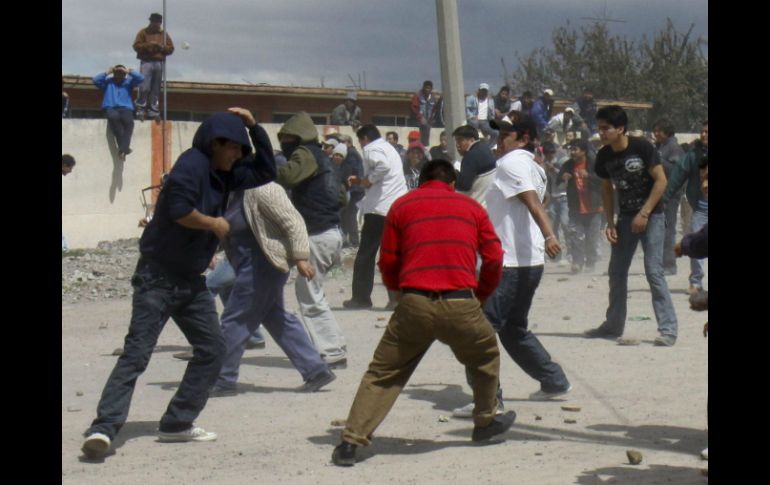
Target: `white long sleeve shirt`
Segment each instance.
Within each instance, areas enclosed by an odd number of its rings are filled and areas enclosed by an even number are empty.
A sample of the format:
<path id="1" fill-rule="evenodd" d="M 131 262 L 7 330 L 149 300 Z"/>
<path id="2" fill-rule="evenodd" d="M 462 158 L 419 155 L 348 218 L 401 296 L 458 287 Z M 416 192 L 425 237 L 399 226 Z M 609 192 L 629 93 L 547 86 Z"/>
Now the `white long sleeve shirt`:
<path id="1" fill-rule="evenodd" d="M 365 197 L 361 200 L 361 208 L 365 214 L 370 213 L 386 216 L 393 202 L 401 196 L 407 193 L 407 187 L 401 158 L 395 148 L 383 138 L 379 138 L 363 147 L 364 177 L 368 179 L 372 186 L 366 189 Z"/>

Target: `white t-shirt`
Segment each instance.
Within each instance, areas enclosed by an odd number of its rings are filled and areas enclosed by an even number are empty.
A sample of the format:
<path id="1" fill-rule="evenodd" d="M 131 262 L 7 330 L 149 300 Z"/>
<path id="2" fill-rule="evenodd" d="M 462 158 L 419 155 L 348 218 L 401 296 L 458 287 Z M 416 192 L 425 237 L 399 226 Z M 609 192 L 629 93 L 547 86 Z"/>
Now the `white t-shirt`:
<path id="1" fill-rule="evenodd" d="M 523 267 L 543 265 L 545 261 L 544 240 L 542 233 L 525 204 L 516 197 L 520 193 L 532 190 L 536 191 L 538 198 L 543 201 L 546 191 L 547 178 L 544 169 L 535 162 L 533 154 L 525 150 L 517 149 L 503 156 L 498 162 L 498 166 L 493 180 L 489 187 L 486 198 L 487 210 L 496 232 L 501 241 L 504 254 L 503 267 Z"/>
<path id="2" fill-rule="evenodd" d="M 488 120 L 489 101 L 488 97 L 482 101 L 480 99 L 478 102 L 478 120 Z"/>
<path id="3" fill-rule="evenodd" d="M 401 157 L 392 145 L 381 137 L 363 147 L 363 157 L 364 175 L 373 185 L 366 190 L 365 196 L 359 204 L 364 214 L 371 213 L 386 216 L 391 204 L 399 197 L 407 193 L 407 189 Z"/>

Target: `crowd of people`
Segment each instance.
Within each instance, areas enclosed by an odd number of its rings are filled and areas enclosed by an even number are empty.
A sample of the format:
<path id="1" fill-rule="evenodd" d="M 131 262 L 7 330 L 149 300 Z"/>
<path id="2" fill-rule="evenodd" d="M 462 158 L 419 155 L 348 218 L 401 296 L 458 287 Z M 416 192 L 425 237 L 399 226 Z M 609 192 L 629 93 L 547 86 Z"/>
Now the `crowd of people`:
<path id="1" fill-rule="evenodd" d="M 671 347 L 677 342 L 678 322 L 665 276 L 680 255 L 707 256 L 707 191 L 700 190 L 708 149 L 708 124 L 704 122 L 700 139 L 686 153 L 676 142 L 673 125 L 665 119 L 655 124 L 655 142 L 629 135 L 627 113 L 617 104 L 597 109 L 591 92 L 585 92 L 574 105 L 552 116 L 554 91 L 547 89 L 535 100 L 528 91 L 515 100 L 506 86 L 492 97 L 485 82 L 466 101 L 467 123 L 450 133 L 461 159 L 451 160 L 445 131 L 438 146 L 428 148 L 431 128 L 441 121 L 442 103 L 432 92 L 432 82 L 426 80 L 411 101 L 412 120 L 419 129 L 409 133 L 407 147 L 400 145 L 395 131 L 383 137 L 377 125 L 363 123 L 354 92 L 333 112 L 336 124 L 354 126 L 360 153 L 350 136 L 333 132 L 322 135 L 308 114 L 300 111 L 285 122 L 278 133 L 279 152 L 250 111 L 239 106 L 210 116 L 196 130 L 191 147 L 180 155 L 166 179 L 140 240 L 140 256 L 133 278 L 132 316 L 122 351 L 106 384 L 81 450 L 89 458 L 104 458 L 126 420 L 137 379 L 145 370 L 163 327 L 171 317 L 193 348 L 182 380 L 159 424 L 159 440 L 165 442 L 212 441 L 218 436 L 194 424 L 209 398 L 237 395 L 240 360 L 246 347 L 265 343 L 258 329 L 263 325 L 303 378 L 299 392 L 316 392 L 335 380 L 333 369 L 346 369 L 347 342 L 324 293 L 324 276 L 338 263 L 343 246 L 357 247 L 349 299 L 342 304 L 345 309 L 370 309 L 377 268 L 388 291 L 391 317 L 358 388 L 332 461 L 338 466 L 353 466 L 358 446 L 366 446 L 434 340 L 447 344 L 464 367 L 474 401 L 453 411 L 454 416 L 474 419 L 472 441 L 485 442 L 509 429 L 517 416 L 503 406 L 498 339 L 511 359 L 541 386 L 529 399 L 549 400 L 567 395 L 573 388 L 567 375 L 529 328 L 528 316 L 548 259 L 569 254 L 572 272 L 593 271 L 599 260 L 598 241 L 602 231 L 612 246 L 608 265 L 609 302 L 604 323 L 585 332 L 585 338 L 619 339 L 625 330 L 629 267 L 640 241 L 659 334 L 655 346 Z M 157 118 L 157 92 L 152 81 L 174 46 L 160 28 L 161 16 L 152 14 L 149 27 L 139 32 L 135 46 L 142 63 L 139 73 L 118 64 L 93 79 L 105 93 L 104 105 L 123 160 L 129 152 L 133 116 Z M 698 232 L 676 245 L 672 229 L 683 192 L 692 211 L 687 232 Z M 691 259 L 690 293 L 697 302 L 704 293 L 702 259 Z M 283 289 L 294 267 L 298 274 L 294 286 L 300 317 L 285 310 Z M 72 171 L 74 157 L 62 155 L 62 176 Z M 133 106 L 130 94 L 133 85 L 146 86 Z M 218 315 L 214 295 L 222 297 L 224 311 Z"/>

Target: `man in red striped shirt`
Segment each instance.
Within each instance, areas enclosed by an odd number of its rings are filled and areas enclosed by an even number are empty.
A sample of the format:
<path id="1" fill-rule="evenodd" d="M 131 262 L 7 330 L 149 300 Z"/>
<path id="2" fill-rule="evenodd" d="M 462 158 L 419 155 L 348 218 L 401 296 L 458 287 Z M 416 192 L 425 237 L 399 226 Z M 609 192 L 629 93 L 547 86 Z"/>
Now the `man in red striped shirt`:
<path id="1" fill-rule="evenodd" d="M 503 254 L 501 244 L 485 210 L 475 200 L 454 191 L 456 173 L 451 163 L 444 160 L 435 160 L 427 163 L 421 171 L 418 188 L 397 199 L 388 212 L 383 233 L 379 266 L 385 286 L 392 291 L 400 291 L 398 304 L 362 380 L 342 433 L 342 443 L 335 448 L 332 459 L 337 466 L 352 466 L 355 462 L 356 446 L 369 446 L 372 433 L 384 419 L 421 359 L 436 339 L 449 345 L 456 357 L 473 374 L 474 420 L 473 441 L 486 441 L 510 428 L 516 416 L 513 410 L 504 415 L 496 415 L 499 366 L 499 353 L 495 332 L 481 310 L 481 304 L 495 289 L 501 278 Z M 481 255 L 482 261 L 479 279 L 476 279 L 476 253 Z"/>

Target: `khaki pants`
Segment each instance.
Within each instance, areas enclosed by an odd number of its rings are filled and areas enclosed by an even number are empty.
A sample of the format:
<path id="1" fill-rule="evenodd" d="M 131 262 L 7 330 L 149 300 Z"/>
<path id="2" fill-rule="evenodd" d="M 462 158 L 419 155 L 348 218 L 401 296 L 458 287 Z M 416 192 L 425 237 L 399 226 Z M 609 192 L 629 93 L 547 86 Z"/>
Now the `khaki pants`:
<path id="1" fill-rule="evenodd" d="M 387 415 L 413 372 L 433 342 L 437 340 L 448 345 L 460 363 L 466 366 L 473 376 L 474 422 L 475 426 L 486 426 L 493 420 L 497 406 L 497 393 L 500 359 L 495 331 L 484 315 L 477 299 L 432 300 L 421 295 L 403 294 L 375 351 L 372 361 L 362 379 L 350 411 L 342 438 L 346 442 L 365 446 L 370 444 L 371 435 Z"/>

